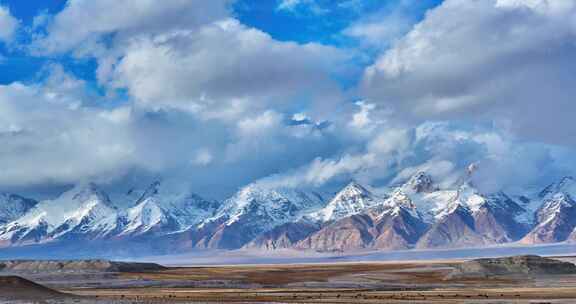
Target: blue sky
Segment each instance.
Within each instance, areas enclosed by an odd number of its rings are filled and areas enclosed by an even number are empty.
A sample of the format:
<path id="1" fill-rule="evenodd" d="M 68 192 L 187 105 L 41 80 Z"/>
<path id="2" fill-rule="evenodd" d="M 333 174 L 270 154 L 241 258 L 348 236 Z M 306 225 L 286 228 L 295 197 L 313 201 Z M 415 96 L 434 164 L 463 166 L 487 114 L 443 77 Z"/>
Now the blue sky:
<path id="1" fill-rule="evenodd" d="M 47 192 L 90 180 L 117 190 L 158 178 L 209 196 L 223 197 L 252 182 L 278 187 L 310 187 L 329 190 L 351 179 L 382 188 L 422 169 L 446 184 L 458 177 L 469 163 L 482 163 L 481 183 L 488 192 L 502 188 L 525 188 L 575 171 L 571 154 L 576 143 L 576 128 L 568 124 L 574 109 L 575 56 L 573 19 L 576 15 L 576 1 L 514 0 L 463 1 L 459 0 L 363 0 L 235 0 L 193 1 L 105 0 L 30 1 L 0 0 L 0 146 L 5 147 L 0 153 L 0 191 Z"/>

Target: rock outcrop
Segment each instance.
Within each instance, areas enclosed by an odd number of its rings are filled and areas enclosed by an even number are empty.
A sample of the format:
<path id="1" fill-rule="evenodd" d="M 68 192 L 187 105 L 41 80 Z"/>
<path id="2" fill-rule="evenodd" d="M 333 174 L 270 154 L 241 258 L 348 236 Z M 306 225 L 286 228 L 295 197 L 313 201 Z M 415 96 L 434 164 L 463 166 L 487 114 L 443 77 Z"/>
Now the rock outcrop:
<path id="1" fill-rule="evenodd" d="M 113 272 L 150 272 L 163 270 L 167 268 L 160 265 L 152 263 L 141 263 L 119 262 L 104 260 L 55 260 L 51 261 L 47 260 L 12 260 L 8 261 L 0 261 L 0 272 L 18 273 L 37 272 L 104 272 L 108 273 Z"/>
<path id="2" fill-rule="evenodd" d="M 456 266 L 455 270 L 449 275 L 449 278 L 472 278 L 479 277 L 483 278 L 503 276 L 520 276 L 524 277 L 529 276 L 576 274 L 576 265 L 571 263 L 532 255 L 525 256 L 519 256 L 499 258 L 490 258 L 478 259 L 466 262 Z"/>

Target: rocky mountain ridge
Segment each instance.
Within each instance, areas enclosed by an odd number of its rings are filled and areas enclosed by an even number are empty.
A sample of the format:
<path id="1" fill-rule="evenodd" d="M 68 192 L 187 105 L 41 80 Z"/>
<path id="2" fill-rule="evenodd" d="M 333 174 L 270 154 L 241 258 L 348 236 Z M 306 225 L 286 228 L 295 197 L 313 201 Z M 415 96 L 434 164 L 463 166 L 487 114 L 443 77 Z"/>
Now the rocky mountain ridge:
<path id="1" fill-rule="evenodd" d="M 0 194 L 0 247 L 13 247 L 83 241 L 104 241 L 120 246 L 127 241 L 155 244 L 176 252 L 200 249 L 258 249 L 273 250 L 290 248 L 304 250 L 329 251 L 348 251 L 370 249 L 385 250 L 474 247 L 516 242 L 531 244 L 576 241 L 576 181 L 570 176 L 546 187 L 535 195 L 509 195 L 503 192 L 482 194 L 466 176 L 452 187 L 441 189 L 427 172 L 418 172 L 402 184 L 394 186 L 383 194 L 376 194 L 367 187 L 356 182 L 350 183 L 328 200 L 315 192 L 285 188 L 270 188 L 255 184 L 248 185 L 223 202 L 210 201 L 192 193 L 181 194 L 170 192 L 158 181 L 141 190 L 131 189 L 126 195 L 127 207 L 121 209 L 95 184 L 80 185 L 64 193 L 58 198 L 39 202 L 12 194 Z"/>

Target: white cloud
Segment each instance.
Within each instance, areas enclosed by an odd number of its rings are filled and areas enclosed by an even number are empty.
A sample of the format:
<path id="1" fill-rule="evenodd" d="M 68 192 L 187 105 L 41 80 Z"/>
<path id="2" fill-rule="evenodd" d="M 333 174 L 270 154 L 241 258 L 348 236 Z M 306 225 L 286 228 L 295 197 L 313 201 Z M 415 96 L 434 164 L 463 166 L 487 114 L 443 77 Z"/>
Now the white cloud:
<path id="1" fill-rule="evenodd" d="M 277 5 L 277 10 L 289 12 L 293 13 L 300 9 L 305 9 L 315 14 L 321 15 L 327 13 L 328 9 L 318 4 L 316 0 L 283 0 Z"/>
<path id="2" fill-rule="evenodd" d="M 195 165 L 205 166 L 209 164 L 213 161 L 213 156 L 210 152 L 210 151 L 204 149 L 200 149 L 196 154 L 192 162 Z"/>
<path id="3" fill-rule="evenodd" d="M 428 172 L 441 187 L 450 187 L 463 177 L 469 164 L 478 163 L 480 168 L 474 181 L 481 191 L 492 192 L 501 190 L 524 191 L 532 186 L 539 187 L 563 175 L 569 174 L 576 166 L 576 162 L 568 159 L 564 148 L 523 142 L 501 131 L 491 130 L 485 127 L 465 128 L 452 123 L 425 123 L 414 128 L 395 128 L 388 125 L 381 126 L 372 139 L 364 142 L 362 151 L 344 153 L 336 156 L 317 158 L 305 165 L 288 171 L 272 175 L 257 181 L 262 185 L 274 187 L 321 187 L 334 182 L 341 183 L 351 179 L 379 187 L 397 184 L 406 180 L 415 173 L 421 171 Z M 547 170 L 541 170 L 543 165 Z"/>
<path id="4" fill-rule="evenodd" d="M 118 119 L 119 113 L 125 110 L 121 108 L 108 111 L 76 107 L 66 102 L 60 102 L 41 88 L 14 83 L 6 86 L 0 86 L 0 144 L 3 148 L 0 153 L 0 167 L 3 168 L 0 178 L 0 185 L 21 185 L 74 182 L 87 178 L 116 177 L 139 160 L 129 133 L 129 119 Z"/>
<path id="5" fill-rule="evenodd" d="M 564 122 L 570 121 L 575 110 L 573 99 L 576 92 L 572 70 L 576 69 L 574 57 L 576 46 L 573 42 L 576 37 L 576 1 L 570 0 L 553 1 L 537 0 L 497 0 L 478 1 L 448 0 L 427 14 L 426 18 L 367 69 L 364 78 L 364 88 L 371 102 L 390 105 L 404 117 L 422 120 L 433 119 L 460 119 L 508 121 L 515 131 L 532 139 L 558 143 L 576 143 L 572 135 L 576 130 Z"/>
<path id="6" fill-rule="evenodd" d="M 238 127 L 239 131 L 243 137 L 253 138 L 269 132 L 279 128 L 282 126 L 283 117 L 279 114 L 272 111 L 266 111 L 257 117 L 244 119 L 238 122 Z"/>
<path id="7" fill-rule="evenodd" d="M 329 78 L 329 71 L 334 63 L 343 59 L 344 55 L 335 49 L 317 44 L 300 44 L 276 41 L 261 31 L 244 26 L 234 19 L 229 19 L 204 26 L 194 31 L 175 31 L 149 38 L 135 39 L 124 48 L 124 56 L 107 72 L 111 74 L 112 84 L 118 87 L 125 87 L 140 105 L 153 109 L 166 108 L 177 109 L 201 114 L 206 118 L 212 117 L 225 118 L 235 117 L 248 111 L 259 111 L 270 107 L 281 108 L 299 95 L 307 92 L 315 97 L 330 95 L 336 97 L 338 92 L 334 83 Z"/>
<path id="8" fill-rule="evenodd" d="M 362 16 L 359 20 L 354 22 L 343 31 L 343 34 L 360 40 L 365 46 L 381 49 L 387 48 L 398 39 L 408 32 L 417 21 L 413 11 L 422 3 L 410 1 L 401 1 L 392 6 L 386 7 L 376 12 L 371 13 L 366 16 Z"/>
<path id="9" fill-rule="evenodd" d="M 75 55 L 97 58 L 98 66 L 96 74 L 100 84 L 108 90 L 125 89 L 140 107 L 155 110 L 175 110 L 192 112 L 205 119 L 215 118 L 232 120 L 240 115 L 264 111 L 271 107 L 283 111 L 297 98 L 336 100 L 341 98 L 339 90 L 331 75 L 347 58 L 345 52 L 335 48 L 313 43 L 305 44 L 278 41 L 262 31 L 244 25 L 232 18 L 229 9 L 230 0 L 202 1 L 177 0 L 166 3 L 150 0 L 135 0 L 123 1 L 101 0 L 97 1 L 71 0 L 65 9 L 53 17 L 48 23 L 46 35 L 35 40 L 31 49 L 40 54 L 55 54 L 72 51 Z"/>
<path id="10" fill-rule="evenodd" d="M 277 8 L 279 10 L 292 10 L 296 8 L 296 6 L 300 5 L 304 2 L 311 2 L 308 0 L 282 0 L 279 4 Z"/>
<path id="11" fill-rule="evenodd" d="M 96 59 L 98 66 L 96 73 L 99 85 L 110 94 L 103 96 L 93 96 L 94 91 L 87 82 L 70 76 L 60 65 L 48 65 L 38 84 L 27 86 L 19 85 L 26 94 L 5 102 L 13 109 L 0 115 L 11 118 L 0 129 L 11 136 L 2 138 L 8 142 L 1 161 L 13 164 L 7 174 L 0 178 L 0 185 L 47 183 L 73 183 L 83 179 L 116 180 L 130 174 L 144 173 L 179 179 L 206 189 L 212 186 L 220 195 L 256 178 L 304 164 L 319 155 L 330 155 L 337 152 L 341 143 L 314 124 L 287 125 L 291 113 L 303 111 L 314 117 L 327 112 L 320 110 L 342 103 L 341 92 L 333 79 L 334 67 L 348 58 L 344 51 L 314 43 L 304 44 L 278 41 L 262 31 L 244 25 L 229 16 L 228 0 L 206 1 L 175 0 L 168 3 L 153 1 L 71 0 L 61 12 L 53 16 L 40 15 L 35 21 L 37 27 L 46 27 L 46 35 L 41 35 L 29 46 L 35 55 L 49 57 L 65 54 Z M 114 96 L 115 89 L 126 89 L 128 96 L 120 107 L 114 102 L 107 103 L 106 97 Z M 14 94 L 14 86 L 2 87 L 6 94 Z M 19 166 L 27 158 L 39 160 Z M 27 100 L 16 107 L 16 99 Z M 27 149 L 28 153 L 19 153 L 19 149 Z M 49 119 L 58 121 L 50 126 Z M 42 167 L 42 161 L 51 163 Z"/>
<path id="12" fill-rule="evenodd" d="M 52 183 L 73 183 L 83 179 L 116 180 L 135 171 L 177 179 L 222 195 L 252 181 L 278 186 L 320 186 L 352 178 L 379 186 L 404 179 L 418 170 L 428 170 L 445 184 L 455 181 L 470 162 L 481 163 L 480 185 L 485 189 L 523 185 L 576 168 L 571 156 L 560 148 L 528 143 L 510 135 L 499 120 L 495 127 L 425 122 L 421 121 L 456 118 L 466 121 L 480 113 L 480 121 L 511 119 L 511 129 L 556 140 L 575 130 L 567 122 L 572 120 L 573 65 L 574 1 L 514 0 L 461 1 L 447 0 L 367 69 L 364 81 L 369 99 L 356 104 L 345 103 L 333 78 L 349 57 L 347 51 L 315 43 L 303 44 L 279 41 L 259 29 L 251 28 L 230 17 L 227 7 L 229 0 L 205 1 L 174 0 L 167 3 L 149 0 L 70 0 L 64 10 L 55 16 L 37 18 L 38 27 L 47 26 L 47 34 L 32 44 L 37 54 L 54 55 L 69 52 L 98 60 L 97 79 L 104 90 L 126 89 L 128 98 L 122 106 L 106 104 L 90 95 L 86 82 L 70 76 L 60 65 L 50 65 L 40 83 L 33 85 L 14 84 L 0 87 L 0 168 L 8 168 L 0 177 L 0 185 Z M 380 49 L 411 28 L 410 18 L 401 12 L 377 12 L 350 27 L 344 32 Z M 312 0 L 285 1 L 285 9 L 312 8 L 319 3 Z M 337 8 L 364 9 L 362 0 L 340 1 Z M 403 118 L 417 119 L 416 127 L 410 127 Z M 547 171 L 538 169 L 545 162 Z"/>
<path id="13" fill-rule="evenodd" d="M 8 8 L 0 6 L 0 41 L 8 42 L 11 41 L 19 25 L 18 20 L 12 16 Z"/>
<path id="14" fill-rule="evenodd" d="M 66 52 L 72 50 L 91 53 L 99 52 L 98 48 L 104 48 L 107 43 L 104 38 L 116 40 L 117 44 L 132 37 L 144 34 L 156 34 L 172 30 L 192 29 L 196 27 L 219 19 L 228 15 L 227 6 L 230 0 L 214 0 L 208 1 L 186 0 L 173 0 L 160 3 L 154 0 L 125 0 L 121 1 L 109 0 L 92 1 L 88 0 L 69 0 L 63 11 L 54 16 L 48 26 L 48 34 L 36 41 L 35 48 L 37 52 L 45 54 Z M 114 37 L 108 36 L 110 34 L 114 34 Z"/>

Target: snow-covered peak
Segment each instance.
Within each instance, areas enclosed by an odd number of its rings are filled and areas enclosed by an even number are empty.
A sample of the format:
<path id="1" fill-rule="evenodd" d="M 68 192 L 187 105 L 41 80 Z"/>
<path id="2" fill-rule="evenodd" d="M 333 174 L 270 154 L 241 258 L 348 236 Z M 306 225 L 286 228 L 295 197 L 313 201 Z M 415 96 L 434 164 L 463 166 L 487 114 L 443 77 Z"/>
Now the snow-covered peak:
<path id="1" fill-rule="evenodd" d="M 536 218 L 537 222 L 541 224 L 549 221 L 561 214 L 564 210 L 569 209 L 576 207 L 576 202 L 568 195 L 564 193 L 560 192 L 555 194 L 547 196 L 544 200 L 542 206 L 538 210 L 536 214 Z"/>
<path id="2" fill-rule="evenodd" d="M 152 197 L 144 197 L 133 207 L 128 209 L 123 217 L 126 224 L 122 229 L 121 235 L 137 233 L 145 233 L 158 226 L 169 221 L 168 215 L 166 213 L 159 205 L 155 197 L 151 196 Z"/>
<path id="3" fill-rule="evenodd" d="M 225 201 L 214 218 L 220 218 L 224 217 L 228 218 L 228 224 L 233 223 L 242 217 L 251 216 L 260 216 L 271 217 L 273 221 L 283 221 L 287 218 L 292 218 L 302 213 L 305 213 L 321 207 L 323 201 L 320 195 L 290 188 L 273 188 L 263 187 L 257 184 L 251 184 L 242 188 L 234 195 Z"/>
<path id="4" fill-rule="evenodd" d="M 438 188 L 434 185 L 432 177 L 428 174 L 424 172 L 419 172 L 414 175 L 402 186 L 402 190 L 406 192 L 424 193 L 431 192 L 438 190 Z"/>
<path id="5" fill-rule="evenodd" d="M 76 219 L 80 220 L 92 211 L 96 209 L 101 209 L 107 213 L 114 213 L 111 203 L 107 195 L 94 184 L 90 183 L 85 185 L 79 185 L 64 193 L 59 197 L 53 200 L 42 201 L 37 207 L 37 213 L 42 213 L 47 223 L 52 226 L 58 226 L 70 219 Z"/>
<path id="6" fill-rule="evenodd" d="M 126 195 L 126 199 L 133 202 L 127 210 L 123 213 L 122 218 L 123 225 L 120 234 L 126 234 L 145 233 L 152 230 L 165 231 L 169 229 L 178 230 L 183 230 L 199 223 L 205 219 L 214 215 L 215 210 L 218 206 L 217 202 L 207 200 L 195 194 L 190 193 L 186 191 L 177 190 L 168 188 L 159 181 L 155 181 L 146 188 L 139 190 L 136 188 L 131 189 Z"/>
<path id="7" fill-rule="evenodd" d="M 548 186 L 538 194 L 540 198 L 544 199 L 548 197 L 553 196 L 559 193 L 563 193 L 572 196 L 576 196 L 576 179 L 570 176 L 568 176 L 563 178 L 559 181 L 552 184 Z"/>
<path id="8" fill-rule="evenodd" d="M 354 181 L 352 181 L 341 190 L 338 192 L 334 198 L 334 200 L 343 200 L 359 198 L 365 198 L 373 196 L 373 194 L 363 186 L 358 183 Z"/>
<path id="9" fill-rule="evenodd" d="M 58 198 L 51 200 L 46 200 L 39 203 L 21 217 L 7 224 L 5 228 L 0 234 L 0 239 L 4 240 L 11 239 L 16 233 L 22 237 L 26 236 L 29 232 L 37 230 L 40 226 L 48 238 L 56 238 L 61 237 L 71 232 L 78 232 L 80 229 L 82 233 L 91 234 L 105 234 L 115 228 L 116 210 L 112 208 L 108 196 L 94 184 L 79 185 L 64 193 Z"/>
<path id="10" fill-rule="evenodd" d="M 335 220 L 358 213 L 369 208 L 385 203 L 385 198 L 376 196 L 364 187 L 356 182 L 351 182 L 340 191 L 335 196 L 323 209 L 310 215 L 311 218 L 317 220 L 325 222 Z"/>
<path id="11" fill-rule="evenodd" d="M 0 224 L 8 223 L 20 217 L 32 208 L 37 205 L 37 201 L 30 199 L 17 195 L 4 193 L 0 193 Z"/>
<path id="12" fill-rule="evenodd" d="M 151 198 L 149 197 L 153 197 L 159 194 L 161 184 L 159 181 L 155 181 L 147 188 L 141 196 L 136 203 L 138 205 L 141 201 Z"/>
<path id="13" fill-rule="evenodd" d="M 82 185 L 78 185 L 63 194 L 62 194 L 60 198 L 65 198 L 71 201 L 81 202 L 85 202 L 91 200 L 95 200 L 110 207 L 111 201 L 107 194 L 94 183 L 89 183 Z"/>

